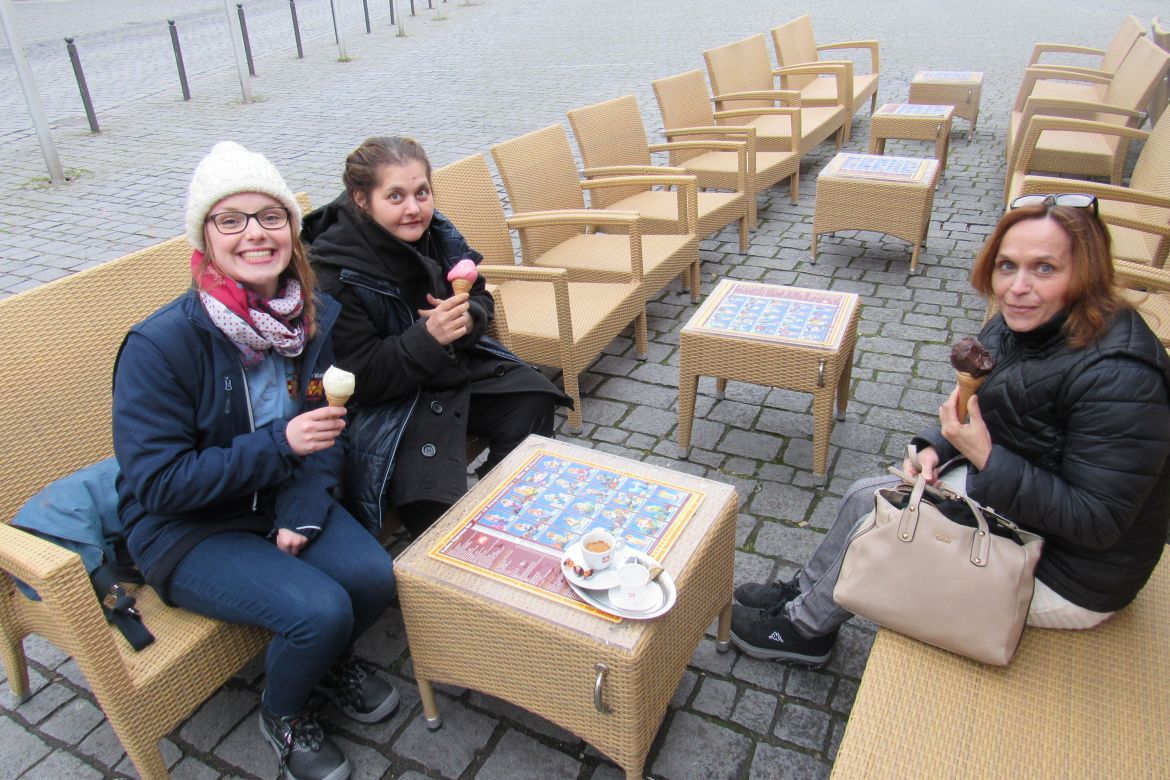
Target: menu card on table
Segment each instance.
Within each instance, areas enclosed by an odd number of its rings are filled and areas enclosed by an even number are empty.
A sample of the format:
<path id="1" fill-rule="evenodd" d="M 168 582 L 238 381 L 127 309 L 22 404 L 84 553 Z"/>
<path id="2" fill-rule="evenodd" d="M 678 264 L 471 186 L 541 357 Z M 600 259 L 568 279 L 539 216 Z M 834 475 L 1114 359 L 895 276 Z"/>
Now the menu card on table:
<path id="1" fill-rule="evenodd" d="M 723 279 L 717 286 L 688 325 L 690 329 L 813 348 L 835 350 L 839 348 L 858 301 L 857 294 L 768 284 L 744 282 Z"/>
<path id="2" fill-rule="evenodd" d="M 932 159 L 863 154 L 839 153 L 824 168 L 819 175 L 852 178 L 863 178 L 897 182 L 917 183 L 925 181 L 936 162 Z"/>
<path id="3" fill-rule="evenodd" d="M 561 557 L 585 533 L 598 527 L 626 540 L 627 545 L 661 561 L 703 500 L 704 493 L 658 480 L 648 480 L 636 474 L 599 465 L 582 458 L 568 458 L 539 448 L 517 469 L 500 479 L 498 486 L 429 552 L 432 557 L 616 621 L 620 620 L 588 605 L 575 594 L 561 573 Z"/>
<path id="4" fill-rule="evenodd" d="M 946 116 L 947 112 L 953 110 L 952 106 L 948 105 L 914 104 L 906 103 L 884 104 L 878 111 L 879 114 L 908 116 L 918 116 L 936 118 L 942 118 Z"/>
<path id="5" fill-rule="evenodd" d="M 980 81 L 983 74 L 981 71 L 964 71 L 925 70 L 916 72 L 913 81 L 957 82 L 961 83 L 976 82 Z"/>

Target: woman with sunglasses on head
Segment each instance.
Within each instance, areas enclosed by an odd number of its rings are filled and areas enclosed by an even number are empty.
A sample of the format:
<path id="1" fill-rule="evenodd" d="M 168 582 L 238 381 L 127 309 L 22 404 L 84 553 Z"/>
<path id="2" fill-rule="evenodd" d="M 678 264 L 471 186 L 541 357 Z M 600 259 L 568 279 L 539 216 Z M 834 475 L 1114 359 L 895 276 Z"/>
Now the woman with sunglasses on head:
<path id="1" fill-rule="evenodd" d="M 346 484 L 346 503 L 368 527 L 380 529 L 384 510 L 394 508 L 412 537 L 420 534 L 467 490 L 466 438 L 470 434 L 488 440 L 490 451 L 479 473 L 489 470 L 530 434 L 554 435 L 554 406 L 570 404 L 568 397 L 538 372 L 485 334 L 495 308 L 482 278 L 476 279 L 469 292 L 455 293 L 448 275 L 462 259 L 481 260 L 452 224 L 433 208 L 430 162 L 421 146 L 411 138 L 370 138 L 348 156 L 343 176 L 345 193 L 306 219 L 303 235 L 312 247 L 313 263 L 324 288 L 343 305 L 333 339 L 340 366 L 358 377 L 351 422 L 354 448 Z"/>
<path id="2" fill-rule="evenodd" d="M 1133 601 L 1160 559 L 1170 520 L 1170 360 L 1157 338 L 1114 289 L 1109 235 L 1089 194 L 1029 195 L 1017 198 L 983 246 L 972 272 L 972 286 L 993 301 L 998 311 L 978 336 L 997 361 L 977 393 L 961 411 L 956 388 L 939 410 L 940 425 L 917 436 L 918 462 L 907 458 L 902 470 L 937 485 L 943 465 L 960 455 L 966 462 L 966 473 L 946 478 L 969 496 L 1046 539 L 1027 621 L 1031 627 L 1089 629 Z M 852 529 L 874 506 L 873 490 L 898 483 L 884 476 L 853 483 L 839 505 L 837 519 L 805 567 L 792 580 L 739 586 L 732 621 L 732 641 L 751 656 L 819 666 L 829 659 L 839 628 L 851 615 L 833 602 L 832 595 Z"/>
<path id="3" fill-rule="evenodd" d="M 334 702 L 342 713 L 365 724 L 384 720 L 397 708 L 399 693 L 352 654 L 354 641 L 377 620 L 395 594 L 392 561 L 379 543 L 333 499 L 345 457 L 345 408 L 326 406 L 321 377 L 334 358 L 329 336 L 338 316 L 339 304 L 319 292 L 299 238 L 301 213 L 292 192 L 269 160 L 230 141 L 217 144 L 195 169 L 187 200 L 187 234 L 192 246 L 192 289 L 130 329 L 116 362 L 113 407 L 114 446 L 119 466 L 119 507 L 131 555 L 147 580 L 168 603 L 222 620 L 260 626 L 272 632 L 259 718 L 261 733 L 279 754 L 283 771 L 294 780 L 342 780 L 350 775 L 349 762 L 318 722 L 318 692 Z"/>

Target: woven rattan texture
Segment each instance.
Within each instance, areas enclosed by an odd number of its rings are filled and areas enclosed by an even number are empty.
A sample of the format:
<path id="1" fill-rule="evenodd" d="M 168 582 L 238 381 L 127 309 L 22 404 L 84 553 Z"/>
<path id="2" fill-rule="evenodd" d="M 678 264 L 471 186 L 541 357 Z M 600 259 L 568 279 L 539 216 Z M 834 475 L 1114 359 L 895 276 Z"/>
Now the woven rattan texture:
<path id="1" fill-rule="evenodd" d="M 875 112 L 871 118 L 869 154 L 884 154 L 887 140 L 894 139 L 934 142 L 934 156 L 940 162 L 939 177 L 944 176 L 949 150 L 949 140 L 952 129 L 953 108 L 943 118 Z"/>
<path id="2" fill-rule="evenodd" d="M 769 92 L 776 91 L 771 60 L 763 33 L 703 52 L 713 93 L 717 97 L 739 92 Z M 830 106 L 808 107 L 800 106 L 800 133 L 795 148 L 803 156 L 835 133 L 838 149 L 844 137 L 844 128 L 849 116 L 845 105 L 835 104 Z M 768 115 L 755 118 L 745 115 L 727 119 L 727 124 L 750 124 L 758 128 L 760 148 L 771 151 L 788 151 L 793 149 L 791 124 L 786 116 Z M 716 111 L 770 108 L 777 106 L 775 99 L 755 98 L 716 101 Z M 799 106 L 799 94 L 793 91 L 790 103 Z"/>
<path id="3" fill-rule="evenodd" d="M 969 121 L 968 140 L 973 136 L 977 124 L 981 101 L 982 87 L 982 76 L 978 81 L 971 83 L 955 83 L 920 81 L 912 81 L 909 90 L 908 103 L 934 105 L 954 105 L 954 116 Z"/>
<path id="4" fill-rule="evenodd" d="M 1019 649 L 1009 668 L 988 667 L 886 630 L 878 632 L 834 767 L 833 778 L 1047 778 L 1067 780 L 1106 778 L 1166 778 L 1170 771 L 1170 653 L 1170 557 L 1164 554 L 1159 568 L 1133 604 L 1097 628 L 1085 632 L 1026 628 Z"/>
<path id="5" fill-rule="evenodd" d="M 843 89 L 850 98 L 849 116 L 856 114 L 866 102 L 870 102 L 871 114 L 876 106 L 879 75 L 878 43 L 874 41 L 853 41 L 817 46 L 811 19 L 807 14 L 771 30 L 771 36 L 778 63 L 781 67 L 817 62 L 822 50 L 866 49 L 870 51 L 870 73 L 858 73 L 852 60 L 846 72 L 846 80 Z M 819 79 L 814 76 L 799 75 L 787 77 L 783 86 L 792 89 L 800 89 L 802 105 L 833 105 L 838 101 L 835 86 L 831 80 Z"/>
<path id="6" fill-rule="evenodd" d="M 495 487 L 492 476 L 487 477 L 396 561 L 399 592 L 417 678 L 474 688 L 526 708 L 585 739 L 625 769 L 629 778 L 638 778 L 669 701 L 694 650 L 713 618 L 729 604 L 734 560 L 735 492 L 731 487 L 568 444 L 531 437 L 491 473 L 508 475 L 537 447 L 704 491 L 705 499 L 663 561 L 678 586 L 678 602 L 665 616 L 651 621 L 624 621 L 617 624 L 431 558 L 428 551 Z M 597 712 L 593 696 L 598 662 L 610 667 L 601 693 L 608 713 Z"/>
<path id="7" fill-rule="evenodd" d="M 626 96 L 569 111 L 568 117 L 586 169 L 614 167 L 640 167 L 649 172 L 654 171 L 645 127 L 634 95 Z M 591 199 L 592 206 L 634 211 L 642 215 L 644 232 L 651 233 L 681 232 L 678 220 L 678 196 L 672 192 L 652 189 L 651 184 L 640 187 L 616 187 L 592 191 Z M 729 224 L 738 222 L 741 251 L 746 251 L 748 240 L 748 203 L 743 182 L 735 181 L 730 188 L 738 191 L 730 193 L 698 192 L 696 197 L 698 220 L 696 233 L 701 239 L 719 231 Z"/>
<path id="8" fill-rule="evenodd" d="M 717 136 L 710 134 L 682 132 L 695 128 L 714 127 L 716 123 L 704 76 L 699 69 L 652 82 L 667 138 L 671 140 L 708 139 L 722 137 L 738 140 L 746 135 Z M 738 176 L 738 156 L 728 152 L 704 152 L 684 149 L 670 152 L 670 164 L 682 167 L 697 177 L 700 186 L 727 189 L 734 189 Z M 752 141 L 750 166 L 755 172 L 755 192 L 761 192 L 785 179 L 790 179 L 790 198 L 794 204 L 799 196 L 799 154 L 794 151 L 762 151 L 754 141 L 754 130 L 745 128 L 738 133 L 751 133 Z"/>
<path id="9" fill-rule="evenodd" d="M 570 279 L 581 281 L 606 281 L 596 271 L 609 272 L 609 280 L 615 280 L 614 273 L 627 274 L 631 271 L 631 255 L 636 255 L 642 264 L 645 299 L 653 298 L 674 278 L 682 276 L 684 283 L 696 296 L 699 264 L 697 239 L 693 233 L 641 236 L 638 242 L 619 234 L 597 234 L 585 236 L 581 228 L 532 226 L 520 230 L 522 254 L 525 262 L 544 267 L 552 266 L 570 269 Z M 554 125 L 495 145 L 491 150 L 516 216 L 532 212 L 583 208 L 581 186 L 563 125 Z M 604 229 L 622 230 L 620 219 L 632 217 L 637 221 L 636 213 L 590 209 L 595 224 Z"/>
<path id="10" fill-rule="evenodd" d="M 438 169 L 433 174 L 437 206 L 451 219 L 471 245 L 483 249 L 485 278 L 492 287 L 497 304 L 497 336 L 514 352 L 531 363 L 562 368 L 566 393 L 575 401 L 569 413 L 569 426 L 576 429 L 582 424 L 579 376 L 626 327 L 633 324 L 637 354 L 645 355 L 647 348 L 645 305 L 641 281 L 629 275 L 625 282 L 603 283 L 571 282 L 555 269 L 515 266 L 513 249 L 503 211 L 485 157 L 477 154 Z M 579 243 L 595 243 L 604 236 L 580 234 L 573 239 Z"/>
<path id="11" fill-rule="evenodd" d="M 1038 64 L 1042 55 L 1048 52 L 1064 54 L 1078 53 L 1093 56 L 1094 60 L 1077 61 L 1075 67 L 1089 75 L 1101 75 L 1105 80 L 1113 75 L 1136 40 L 1146 34 L 1142 21 L 1131 15 L 1124 19 L 1122 25 L 1105 50 L 1092 50 L 1084 47 L 1059 44 L 1037 43 L 1034 48 L 1030 65 Z M 1097 102 L 1102 101 L 1105 83 L 1084 83 L 1051 80 L 1037 83 L 1030 93 L 1034 96 L 1048 98 L 1083 100 Z M 1091 61 L 1096 67 L 1088 66 Z M 1018 101 L 1022 104 L 1022 99 L 1018 97 Z"/>
<path id="12" fill-rule="evenodd" d="M 812 252 L 815 260 L 818 236 L 843 230 L 871 230 L 885 233 L 910 242 L 912 246 L 910 271 L 915 272 L 922 244 L 926 241 L 938 173 L 938 160 L 929 160 L 927 173 L 921 182 L 892 182 L 866 178 L 854 178 L 824 174 L 818 176 L 812 236 Z"/>
<path id="13" fill-rule="evenodd" d="M 730 379 L 813 394 L 813 473 L 820 476 L 826 473 L 830 435 L 832 430 L 834 401 L 842 418 L 847 407 L 860 308 L 855 308 L 839 348 L 833 351 L 772 343 L 690 329 L 690 323 L 680 332 L 679 405 L 678 445 L 681 453 L 689 449 L 699 376 L 711 376 L 721 380 L 721 386 Z"/>
<path id="14" fill-rule="evenodd" d="M 29 690 L 22 639 L 37 633 L 73 656 L 140 776 L 152 780 L 169 777 L 157 743 L 265 646 L 267 634 L 259 629 L 223 623 L 164 605 L 150 587 L 134 588 L 144 622 L 157 640 L 138 653 L 106 621 L 79 556 L 7 525 L 18 507 L 48 482 L 112 454 L 111 429 L 111 380 L 116 353 L 128 328 L 190 286 L 190 246 L 182 236 L 0 301 L 0 325 L 7 337 L 3 371 L 6 385 L 35 384 L 37 392 L 15 393 L 0 409 L 0 425 L 9 455 L 0 462 L 0 567 L 33 585 L 43 600 L 29 601 L 5 577 L 0 584 L 0 640 L 10 688 L 19 697 Z M 88 314 L 83 328 L 65 314 L 86 301 Z"/>

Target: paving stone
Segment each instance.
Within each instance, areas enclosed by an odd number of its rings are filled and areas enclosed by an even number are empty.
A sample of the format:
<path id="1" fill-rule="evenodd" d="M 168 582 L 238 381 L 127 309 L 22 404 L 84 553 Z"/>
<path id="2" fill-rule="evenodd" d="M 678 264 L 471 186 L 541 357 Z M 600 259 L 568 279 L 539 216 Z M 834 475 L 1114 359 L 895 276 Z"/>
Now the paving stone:
<path id="1" fill-rule="evenodd" d="M 215 780 L 220 777 L 220 773 L 195 758 L 186 757 L 171 769 L 171 780 Z"/>
<path id="2" fill-rule="evenodd" d="M 832 766 L 804 753 L 786 748 L 760 743 L 757 748 L 751 767 L 749 780 L 825 780 L 829 775 Z"/>
<path id="3" fill-rule="evenodd" d="M 70 745 L 76 745 L 100 723 L 104 720 L 104 715 L 99 708 L 85 698 L 76 697 L 58 710 L 41 725 L 41 730 L 46 734 Z"/>
<path id="4" fill-rule="evenodd" d="M 734 660 L 734 654 L 730 652 L 721 653 L 717 651 L 715 642 L 705 638 L 699 644 L 691 658 L 690 665 L 699 670 L 722 676 L 730 673 Z"/>
<path id="5" fill-rule="evenodd" d="M 767 734 L 778 705 L 778 698 L 770 694 L 752 689 L 745 689 L 736 705 L 730 720 L 759 734 Z"/>
<path id="6" fill-rule="evenodd" d="M 789 702 L 782 706 L 777 718 L 777 723 L 773 733 L 779 739 L 813 750 L 822 750 L 827 743 L 828 737 L 832 724 L 832 716 L 825 712 Z"/>
<path id="7" fill-rule="evenodd" d="M 734 684 L 722 680 L 707 678 L 702 681 L 700 689 L 693 702 L 693 709 L 725 720 L 731 717 L 737 690 Z"/>
<path id="8" fill-rule="evenodd" d="M 819 704 L 827 703 L 835 678 L 819 671 L 795 667 L 790 670 L 784 692 L 789 697 L 803 700 Z"/>
<path id="9" fill-rule="evenodd" d="M 377 751 L 366 746 L 358 744 L 341 737 L 337 737 L 336 741 L 351 765 L 351 780 L 377 780 L 385 776 L 391 762 Z"/>
<path id="10" fill-rule="evenodd" d="M 92 730 L 78 746 L 78 750 L 103 766 L 114 768 L 122 759 L 125 753 L 120 741 L 109 723 L 103 720 L 96 728 Z M 172 752 L 172 760 L 178 760 L 177 750 Z"/>
<path id="11" fill-rule="evenodd" d="M 176 744 L 169 739 L 162 739 L 159 744 L 161 754 L 165 765 L 171 767 L 177 765 L 182 758 L 182 752 Z M 124 776 L 133 780 L 140 780 L 140 776 L 128 755 L 123 754 L 115 769 L 116 774 L 120 777 Z M 105 745 L 105 749 L 109 750 L 111 757 L 113 754 L 112 747 Z"/>
<path id="12" fill-rule="evenodd" d="M 477 692 L 472 691 L 469 701 L 472 705 L 487 710 L 492 714 L 514 721 L 529 730 L 569 745 L 574 745 L 582 741 L 577 736 L 549 721 L 523 708 L 508 702 Z"/>
<path id="13" fill-rule="evenodd" d="M 753 744 L 750 739 L 730 729 L 719 726 L 687 712 L 677 712 L 673 717 L 668 727 L 663 745 L 651 768 L 651 774 L 666 780 L 689 780 L 694 777 L 715 780 L 736 778 L 747 765 Z"/>
<path id="14" fill-rule="evenodd" d="M 42 739 L 23 729 L 13 718 L 0 716 L 0 780 L 9 780 L 17 777 L 24 771 L 38 762 L 43 757 L 50 753 L 51 749 Z"/>
<path id="15" fill-rule="evenodd" d="M 494 719 L 472 711 L 459 702 L 442 699 L 439 704 L 444 726 L 437 732 L 430 732 L 421 718 L 414 719 L 393 745 L 394 753 L 434 769 L 449 777 L 458 777 L 466 770 L 478 752 L 484 748 L 499 722 Z"/>
<path id="16" fill-rule="evenodd" d="M 479 780 L 554 780 L 558 778 L 576 779 L 581 768 L 579 762 L 559 751 L 549 747 L 522 733 L 508 729 L 475 776 Z"/>
<path id="17" fill-rule="evenodd" d="M 811 529 L 803 528 L 796 528 L 777 522 L 765 522 L 756 535 L 755 548 L 760 553 L 779 557 L 797 564 L 802 564 L 810 558 L 823 538 L 823 534 Z"/>
<path id="18" fill-rule="evenodd" d="M 33 724 L 38 723 L 49 715 L 66 702 L 74 698 L 75 694 L 71 689 L 59 683 L 54 683 L 43 688 L 29 699 L 19 705 L 14 711 Z"/>
<path id="19" fill-rule="evenodd" d="M 85 763 L 75 756 L 63 750 L 55 750 L 43 760 L 21 775 L 21 780 L 99 780 L 102 776 L 102 772 Z"/>
<path id="20" fill-rule="evenodd" d="M 200 750 L 209 751 L 252 711 L 259 703 L 257 695 L 249 691 L 221 689 L 189 718 L 185 722 L 179 729 L 179 736 Z"/>

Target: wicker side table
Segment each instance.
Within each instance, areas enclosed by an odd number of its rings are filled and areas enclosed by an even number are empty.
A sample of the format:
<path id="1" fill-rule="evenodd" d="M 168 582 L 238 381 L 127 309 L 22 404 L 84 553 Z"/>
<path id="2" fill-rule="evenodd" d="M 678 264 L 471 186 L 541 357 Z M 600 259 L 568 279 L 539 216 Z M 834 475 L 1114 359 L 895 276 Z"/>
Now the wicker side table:
<path id="1" fill-rule="evenodd" d="M 913 247 L 909 272 L 915 274 L 921 247 L 925 245 L 938 175 L 939 160 L 842 153 L 836 155 L 818 175 L 811 246 L 812 255 L 815 260 L 819 235 L 844 230 L 867 230 L 885 233 L 910 242 Z"/>
<path id="2" fill-rule="evenodd" d="M 518 705 L 580 736 L 624 769 L 629 780 L 641 779 L 645 760 L 679 680 L 708 626 L 718 616 L 718 649 L 726 652 L 729 636 L 737 497 L 731 486 L 565 443 L 531 436 L 490 473 L 395 561 L 398 589 L 414 667 L 428 728 L 439 729 L 441 720 L 432 683 L 439 682 L 475 689 Z M 614 622 L 508 582 L 438 560 L 430 552 L 480 506 L 520 464 L 537 451 L 603 465 L 648 480 L 669 482 L 703 494 L 702 500 L 661 561 L 677 586 L 677 602 L 664 616 L 651 620 Z"/>
<path id="3" fill-rule="evenodd" d="M 829 439 L 833 425 L 833 407 L 836 400 L 837 419 L 843 421 L 848 400 L 859 311 L 859 296 L 852 294 L 723 279 L 680 332 L 678 451 L 683 459 L 689 454 L 699 375 L 716 377 L 716 392 L 721 396 L 729 379 L 811 393 L 813 397 L 813 475 L 821 481 L 826 477 Z"/>
<path id="4" fill-rule="evenodd" d="M 970 122 L 967 139 L 969 143 L 974 134 L 978 119 L 983 79 L 983 73 L 978 71 L 918 71 L 911 82 L 909 92 L 909 102 L 917 104 L 943 104 L 955 106 L 955 116 Z"/>
<path id="5" fill-rule="evenodd" d="M 935 143 L 935 158 L 940 161 L 940 177 L 945 174 L 954 109 L 948 105 L 921 105 L 905 103 L 883 104 L 871 117 L 869 154 L 883 155 L 887 139 L 930 141 Z"/>

